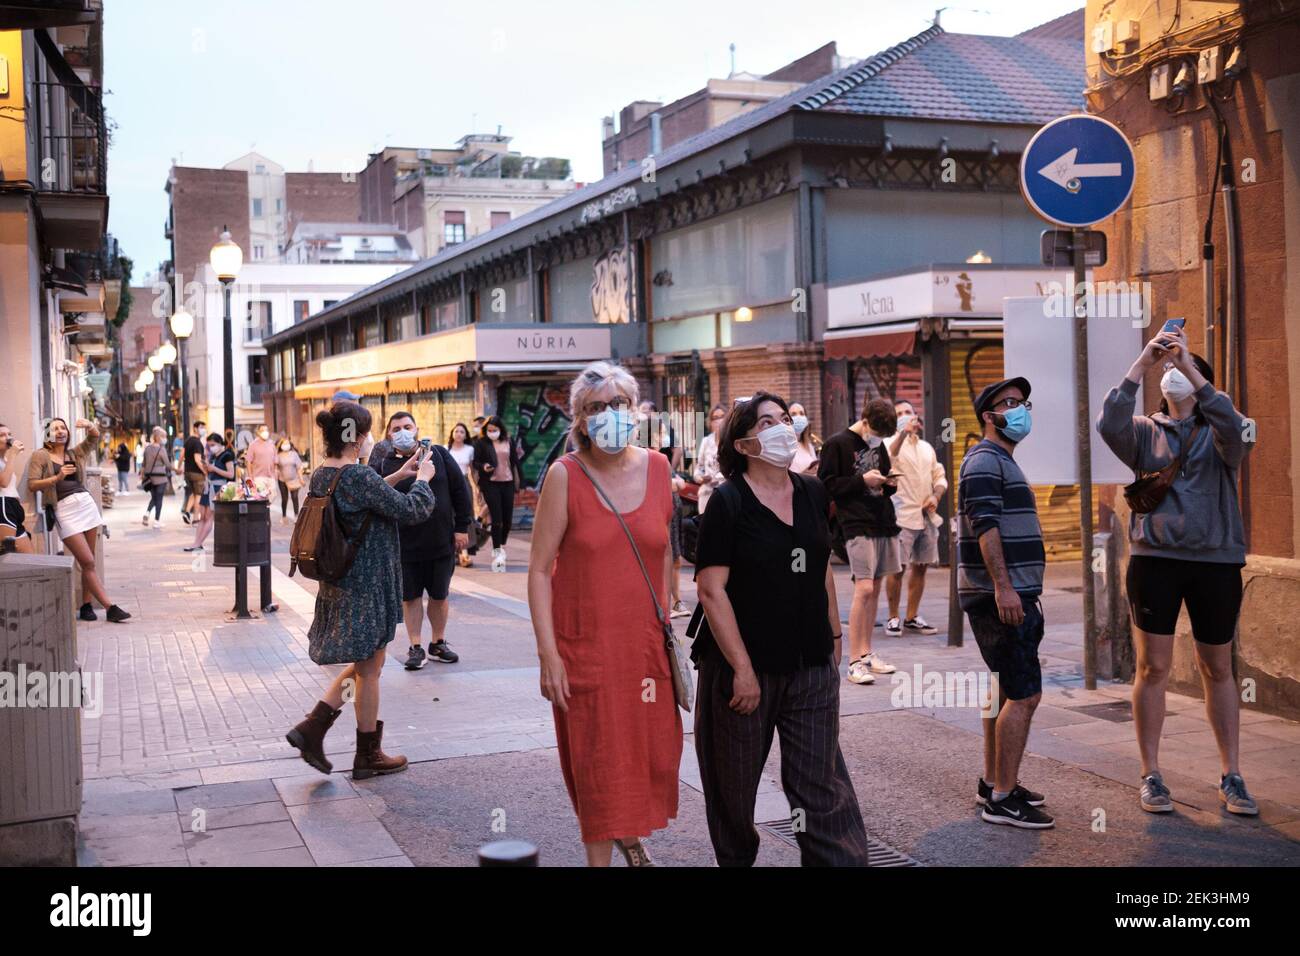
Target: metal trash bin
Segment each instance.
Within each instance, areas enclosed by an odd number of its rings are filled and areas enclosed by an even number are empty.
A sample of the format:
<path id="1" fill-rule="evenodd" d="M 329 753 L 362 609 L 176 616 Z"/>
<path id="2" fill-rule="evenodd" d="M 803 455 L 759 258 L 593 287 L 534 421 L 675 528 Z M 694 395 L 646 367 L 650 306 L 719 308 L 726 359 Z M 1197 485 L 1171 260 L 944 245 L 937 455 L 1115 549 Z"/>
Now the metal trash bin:
<path id="1" fill-rule="evenodd" d="M 70 556 L 9 554 L 0 556 L 0 700 L 0 747 L 5 755 L 0 773 L 0 865 L 76 865 L 77 819 L 82 803 L 81 725 L 82 675 L 76 660 L 75 609 L 73 587 L 75 564 Z M 43 681 L 44 691 L 37 697 L 36 685 Z"/>
<path id="2" fill-rule="evenodd" d="M 253 500 L 213 501 L 214 524 L 213 529 L 214 554 L 213 563 L 214 567 L 230 567 L 236 569 L 236 603 L 229 617 L 234 620 L 253 618 L 247 607 L 247 568 L 260 567 L 260 605 L 263 613 L 275 613 L 279 607 L 273 603 L 271 587 L 271 529 L 269 500 Z"/>

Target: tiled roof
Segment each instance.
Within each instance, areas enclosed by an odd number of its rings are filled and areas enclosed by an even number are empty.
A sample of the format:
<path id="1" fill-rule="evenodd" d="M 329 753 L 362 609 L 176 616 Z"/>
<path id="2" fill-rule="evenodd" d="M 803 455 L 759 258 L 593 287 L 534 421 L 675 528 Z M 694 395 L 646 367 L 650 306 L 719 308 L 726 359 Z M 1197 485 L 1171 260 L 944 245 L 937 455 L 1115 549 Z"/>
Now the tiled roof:
<path id="1" fill-rule="evenodd" d="M 1074 41 L 1035 38 L 948 34 L 937 25 L 890 48 L 712 128 L 667 147 L 653 159 L 660 170 L 748 132 L 794 110 L 814 110 L 855 115 L 1036 125 L 1082 108 L 1085 71 L 1082 34 Z M 573 209 L 641 180 L 642 170 L 637 163 L 528 211 L 502 227 L 481 233 L 461 244 L 452 245 L 403 272 L 359 292 L 308 320 L 312 325 L 349 309 L 354 300 L 371 299 L 420 275 L 566 211 Z M 301 328 L 295 325 L 271 338 L 272 342 Z"/>
<path id="2" fill-rule="evenodd" d="M 1085 34 L 1085 9 L 1081 8 L 1022 32 L 1019 36 L 1046 39 L 1054 39 L 1081 42 Z"/>
<path id="3" fill-rule="evenodd" d="M 1083 107 L 1084 53 L 1082 34 L 1074 41 L 1022 36 L 1005 37 L 947 33 L 935 27 L 856 66 L 832 83 L 811 84 L 824 87 L 800 101 L 801 108 L 836 113 L 980 122 L 1041 123 Z"/>

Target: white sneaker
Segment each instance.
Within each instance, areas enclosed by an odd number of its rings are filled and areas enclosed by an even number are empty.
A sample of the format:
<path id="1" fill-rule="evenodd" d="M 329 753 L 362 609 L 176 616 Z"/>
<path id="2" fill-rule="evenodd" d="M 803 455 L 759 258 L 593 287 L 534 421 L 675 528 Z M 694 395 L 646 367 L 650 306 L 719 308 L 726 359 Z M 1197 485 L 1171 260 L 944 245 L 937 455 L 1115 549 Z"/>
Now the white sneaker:
<path id="1" fill-rule="evenodd" d="M 154 529 L 159 530 L 163 529 L 164 525 L 161 519 L 155 518 L 153 524 Z"/>
<path id="2" fill-rule="evenodd" d="M 506 573 L 506 557 L 504 548 L 498 548 L 493 550 L 493 557 L 491 567 L 493 572 Z"/>
<path id="3" fill-rule="evenodd" d="M 863 685 L 874 684 L 875 678 L 871 673 L 868 664 L 867 658 L 863 658 L 850 663 L 847 678 L 852 683 Z"/>
<path id="4" fill-rule="evenodd" d="M 896 667 L 883 661 L 876 653 L 871 653 L 861 659 L 863 663 L 867 664 L 874 673 L 881 674 L 891 674 L 896 671 Z"/>
<path id="5" fill-rule="evenodd" d="M 901 636 L 902 628 L 901 619 L 898 617 L 890 617 L 885 625 L 885 634 L 888 636 Z"/>

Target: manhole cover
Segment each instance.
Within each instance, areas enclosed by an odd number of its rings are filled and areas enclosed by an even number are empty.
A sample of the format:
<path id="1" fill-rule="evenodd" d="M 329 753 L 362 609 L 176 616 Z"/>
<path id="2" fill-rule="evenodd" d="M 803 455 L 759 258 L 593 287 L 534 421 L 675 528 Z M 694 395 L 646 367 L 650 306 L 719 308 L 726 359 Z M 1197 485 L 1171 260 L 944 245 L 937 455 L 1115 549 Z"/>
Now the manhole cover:
<path id="1" fill-rule="evenodd" d="M 1125 699 L 1104 703 L 1094 704 L 1071 708 L 1073 711 L 1113 722 L 1128 722 L 1133 720 L 1130 702 Z"/>
<path id="2" fill-rule="evenodd" d="M 868 835 L 868 866 L 873 867 L 920 867 L 922 864 L 897 850 Z M 766 831 L 789 845 L 797 848 L 798 844 L 793 828 L 791 819 L 785 819 L 755 824 L 760 829 Z"/>

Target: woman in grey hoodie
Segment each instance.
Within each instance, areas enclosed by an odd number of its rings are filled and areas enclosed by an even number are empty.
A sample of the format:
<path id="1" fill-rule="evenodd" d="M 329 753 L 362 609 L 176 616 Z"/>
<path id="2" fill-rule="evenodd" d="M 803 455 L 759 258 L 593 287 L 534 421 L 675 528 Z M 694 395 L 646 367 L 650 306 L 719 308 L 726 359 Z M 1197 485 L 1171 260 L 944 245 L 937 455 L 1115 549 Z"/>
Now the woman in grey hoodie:
<path id="1" fill-rule="evenodd" d="M 1259 812 L 1239 773 L 1239 700 L 1232 670 L 1232 644 L 1242 597 L 1241 567 L 1245 565 L 1245 543 L 1236 487 L 1238 468 L 1253 445 L 1253 425 L 1236 410 L 1229 396 L 1213 387 L 1213 370 L 1205 360 L 1189 351 L 1184 331 L 1162 331 L 1147 344 L 1120 385 L 1108 394 L 1096 427 L 1114 454 L 1137 473 L 1156 472 L 1183 457 L 1182 465 L 1165 497 L 1150 514 L 1130 514 L 1131 555 L 1126 582 L 1135 633 L 1136 667 L 1133 708 L 1142 765 L 1141 806 L 1149 812 L 1171 812 L 1173 803 L 1159 771 L 1158 754 L 1177 617 L 1184 602 L 1191 622 L 1208 714 L 1221 759 L 1220 799 L 1230 813 L 1254 815 Z M 1149 416 L 1135 414 L 1135 395 L 1146 371 L 1158 363 L 1163 363 L 1161 411 Z"/>

